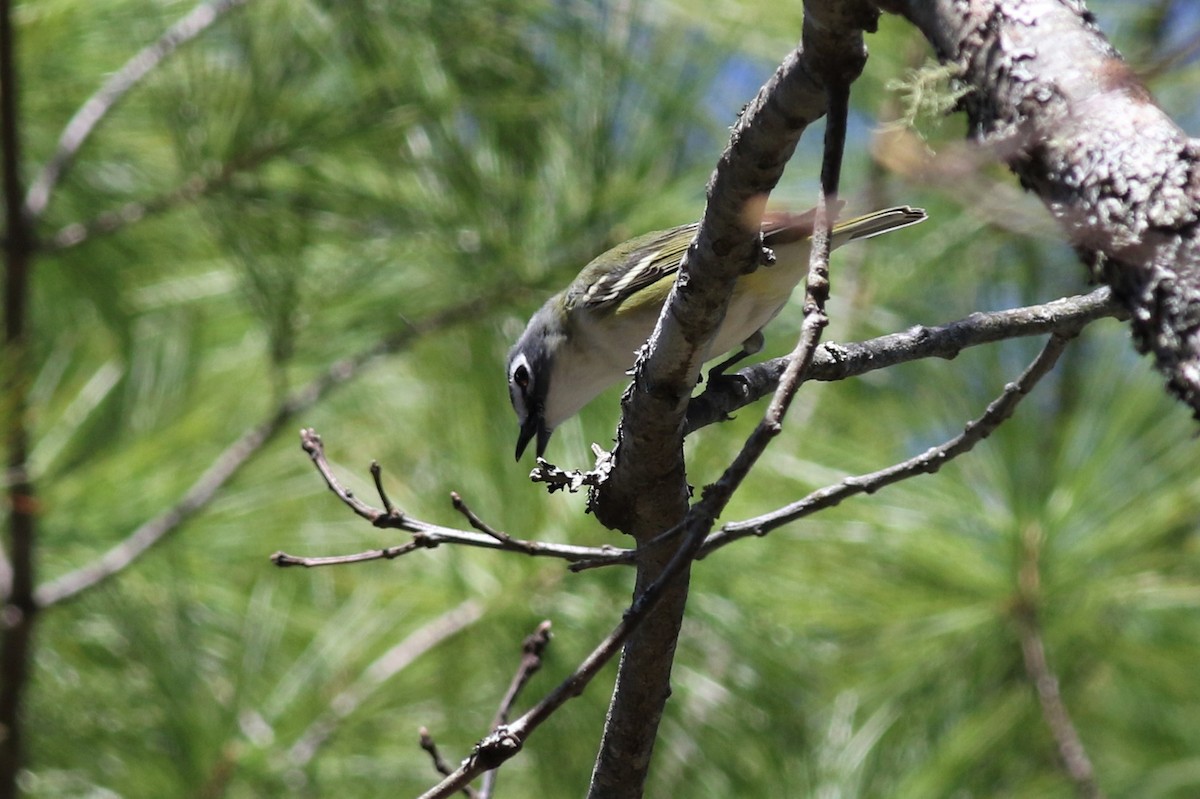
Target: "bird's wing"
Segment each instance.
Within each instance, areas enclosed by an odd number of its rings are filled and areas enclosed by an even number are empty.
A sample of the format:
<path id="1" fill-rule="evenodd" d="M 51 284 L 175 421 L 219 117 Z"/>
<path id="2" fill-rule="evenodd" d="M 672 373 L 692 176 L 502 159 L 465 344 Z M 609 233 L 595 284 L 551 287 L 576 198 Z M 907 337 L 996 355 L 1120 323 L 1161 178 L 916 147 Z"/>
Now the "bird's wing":
<path id="1" fill-rule="evenodd" d="M 682 258 L 695 232 L 696 224 L 678 228 L 646 234 L 623 244 L 596 259 L 580 273 L 568 294 L 568 306 L 600 310 L 618 305 L 638 292 L 659 281 L 673 276 L 678 270 Z"/>

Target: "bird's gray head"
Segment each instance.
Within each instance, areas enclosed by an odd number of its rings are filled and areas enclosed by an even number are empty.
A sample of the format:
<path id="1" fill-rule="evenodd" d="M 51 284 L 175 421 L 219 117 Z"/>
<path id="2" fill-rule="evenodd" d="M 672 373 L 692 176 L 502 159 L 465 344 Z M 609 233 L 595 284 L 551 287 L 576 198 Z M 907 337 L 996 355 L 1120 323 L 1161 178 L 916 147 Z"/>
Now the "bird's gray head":
<path id="1" fill-rule="evenodd" d="M 562 340 L 562 333 L 549 323 L 552 318 L 545 305 L 530 321 L 525 331 L 509 353 L 507 366 L 508 386 L 511 402 L 518 418 L 519 430 L 515 457 L 519 461 L 529 442 L 537 437 L 536 453 L 539 457 L 543 455 L 553 430 L 546 422 L 546 405 L 550 387 L 554 356 Z"/>

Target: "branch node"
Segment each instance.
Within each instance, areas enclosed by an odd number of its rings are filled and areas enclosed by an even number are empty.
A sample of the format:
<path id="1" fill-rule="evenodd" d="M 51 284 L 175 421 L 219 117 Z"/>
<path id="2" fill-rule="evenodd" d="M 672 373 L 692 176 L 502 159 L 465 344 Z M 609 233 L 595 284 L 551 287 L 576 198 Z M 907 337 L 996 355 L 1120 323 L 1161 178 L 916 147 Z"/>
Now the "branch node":
<path id="1" fill-rule="evenodd" d="M 471 756 L 475 764 L 483 770 L 491 770 L 498 767 L 519 752 L 523 745 L 523 741 L 516 735 L 510 731 L 508 725 L 501 725 L 478 742 Z"/>

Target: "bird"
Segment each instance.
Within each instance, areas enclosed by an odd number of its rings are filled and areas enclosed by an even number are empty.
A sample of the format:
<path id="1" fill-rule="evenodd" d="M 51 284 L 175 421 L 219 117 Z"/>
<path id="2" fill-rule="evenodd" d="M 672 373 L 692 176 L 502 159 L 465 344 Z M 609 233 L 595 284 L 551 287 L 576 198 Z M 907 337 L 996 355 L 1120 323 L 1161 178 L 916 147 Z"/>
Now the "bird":
<path id="1" fill-rule="evenodd" d="M 520 426 L 515 450 L 517 462 L 534 438 L 538 457 L 543 456 L 554 429 L 610 386 L 626 378 L 642 345 L 651 335 L 685 253 L 698 228 L 698 222 L 641 235 L 612 248 L 591 261 L 565 289 L 551 297 L 533 315 L 507 357 L 508 392 Z M 710 375 L 759 350 L 763 342 L 762 328 L 782 310 L 794 289 L 807 275 L 815 210 L 802 213 L 766 211 L 761 224 L 762 244 L 774 252 L 775 260 L 737 278 L 725 316 L 709 346 L 707 361 L 742 345 L 740 351 L 716 367 Z M 833 224 L 830 249 L 920 223 L 927 218 L 924 209 L 898 205 Z"/>

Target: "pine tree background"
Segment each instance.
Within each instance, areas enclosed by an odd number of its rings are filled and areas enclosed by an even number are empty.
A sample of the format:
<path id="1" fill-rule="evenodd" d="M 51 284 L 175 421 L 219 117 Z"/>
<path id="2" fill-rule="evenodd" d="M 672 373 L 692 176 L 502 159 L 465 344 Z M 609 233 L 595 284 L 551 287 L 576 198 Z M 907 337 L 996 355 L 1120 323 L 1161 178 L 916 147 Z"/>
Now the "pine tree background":
<path id="1" fill-rule="evenodd" d="M 490 523 L 525 539 L 625 545 L 583 513 L 580 495 L 546 495 L 512 459 L 515 431 L 503 379 L 504 354 L 531 312 L 596 253 L 634 234 L 696 219 L 729 124 L 799 37 L 800 3 L 705 1 L 406 0 L 401 3 L 256 0 L 231 12 L 157 68 L 106 117 L 60 184 L 42 221 L 31 311 L 36 372 L 29 374 L 43 582 L 87 564 L 173 504 L 246 429 L 271 423 L 270 439 L 213 499 L 127 570 L 41 615 L 29 701 L 30 764 L 22 783 L 30 797 L 415 796 L 436 780 L 416 733 L 424 725 L 454 762 L 486 731 L 530 630 L 550 618 L 556 638 L 526 700 L 552 687 L 611 628 L 628 601 L 631 573 L 615 568 L 570 574 L 560 562 L 448 547 L 351 567 L 278 570 L 270 553 L 335 554 L 402 542 L 352 516 L 327 490 L 296 443 L 300 426 L 317 428 L 339 473 L 366 498 L 374 459 L 396 504 L 427 520 L 462 525 L 448 498 L 456 490 Z M 1130 345 L 1126 326 L 1110 320 L 1092 325 L 1009 423 L 971 454 L 943 469 L 718 553 L 698 565 L 648 796 L 1073 797 L 1021 653 L 1031 618 L 1101 785 L 1110 796 L 1200 796 L 1200 459 L 1193 422 Z M 901 202 L 928 208 L 929 223 L 840 252 L 834 263 L 831 341 L 849 341 L 1087 290 L 1084 270 L 1037 202 L 966 148 L 949 81 L 910 26 L 885 16 L 855 94 L 843 187 L 851 209 Z M 828 483 L 904 459 L 954 434 L 1018 373 L 1039 343 L 1018 340 L 835 384 L 805 385 L 787 428 L 727 514 L 728 521 L 767 511 Z M 45 0 L 15 4 L 27 184 L 51 155 L 64 124 L 107 77 L 192 7 L 172 0 Z M 1190 2 L 1090 2 L 1101 26 L 1184 129 L 1197 130 L 1200 18 Z M 500 796 L 581 796 L 587 784 L 611 687 L 611 668 L 500 772 Z M 549 455 L 561 465 L 588 466 L 590 442 L 610 443 L 617 417 L 616 388 L 558 430 Z M 691 483 L 715 478 L 758 418 L 753 408 L 688 440 Z M 301 411 L 277 418 L 280 405 L 330 368 L 387 340 L 396 345 Z M 814 198 L 821 140 L 816 129 L 804 138 L 773 203 L 807 207 Z M 415 633 L 452 622 L 462 628 L 383 680 L 376 661 Z M 789 351 L 801 318 L 799 298 L 768 330 L 768 355 Z M 967 179 L 938 177 L 971 164 Z"/>

